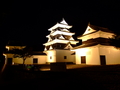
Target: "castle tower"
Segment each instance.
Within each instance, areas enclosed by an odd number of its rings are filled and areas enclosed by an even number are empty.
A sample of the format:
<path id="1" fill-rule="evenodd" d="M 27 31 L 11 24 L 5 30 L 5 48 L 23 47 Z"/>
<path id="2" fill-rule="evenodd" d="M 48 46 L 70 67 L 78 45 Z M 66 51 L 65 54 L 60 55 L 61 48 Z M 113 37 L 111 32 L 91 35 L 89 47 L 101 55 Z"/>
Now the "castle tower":
<path id="1" fill-rule="evenodd" d="M 44 52 L 46 52 L 48 56 L 48 58 L 47 62 L 69 62 L 69 60 L 68 60 L 73 52 L 74 51 L 70 51 L 70 49 L 72 49 L 78 42 L 79 41 L 75 41 L 72 36 L 72 35 L 76 34 L 69 31 L 69 29 L 73 27 L 69 25 L 68 25 L 66 21 L 64 19 L 59 23 L 58 23 L 49 29 L 47 30 L 50 31 L 50 34 L 46 36 L 48 39 L 48 41 L 42 45 L 46 46 L 45 47 Z M 72 61 L 71 59 L 70 63 Z"/>

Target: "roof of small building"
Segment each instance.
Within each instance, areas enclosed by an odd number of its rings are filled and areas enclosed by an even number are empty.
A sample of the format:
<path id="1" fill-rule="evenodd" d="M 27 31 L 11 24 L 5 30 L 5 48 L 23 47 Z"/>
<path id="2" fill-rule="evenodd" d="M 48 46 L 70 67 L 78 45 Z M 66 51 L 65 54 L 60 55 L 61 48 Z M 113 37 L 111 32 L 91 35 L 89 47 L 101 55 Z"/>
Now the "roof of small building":
<path id="1" fill-rule="evenodd" d="M 100 44 L 96 43 L 92 43 L 90 44 L 83 44 L 79 46 L 73 48 L 72 50 L 82 48 L 94 46 L 98 45 L 111 46 L 113 45 L 105 44 Z"/>
<path id="2" fill-rule="evenodd" d="M 40 51 L 33 51 L 32 55 L 45 55 L 47 54 Z"/>
<path id="3" fill-rule="evenodd" d="M 65 51 L 65 47 L 69 44 L 73 47 L 77 46 L 75 45 L 70 44 L 70 42 L 66 44 L 58 43 L 50 45 L 50 46 L 46 46 L 46 49 L 49 50 L 50 48 L 51 45 L 52 48 L 53 49 L 64 49 Z M 68 50 L 68 49 L 67 48 L 67 50 Z"/>
<path id="4" fill-rule="evenodd" d="M 99 31 L 101 31 L 111 33 L 116 33 L 114 32 L 113 31 L 108 29 L 108 28 L 98 26 L 90 24 L 89 22 L 88 25 L 88 26 L 93 29 L 95 30 L 95 31 L 87 34 L 78 36 L 79 37 L 85 36 L 91 34 L 95 33 Z"/>
<path id="5" fill-rule="evenodd" d="M 71 55 L 75 55 L 75 52 L 71 54 Z"/>
<path id="6" fill-rule="evenodd" d="M 106 32 L 115 33 L 107 28 L 94 25 L 90 24 L 89 22 L 88 25 L 88 26 L 97 31 L 101 30 L 102 31 Z"/>
<path id="7" fill-rule="evenodd" d="M 102 38 L 95 38 L 97 39 L 92 39 L 82 42 L 84 43 L 80 45 L 73 48 L 74 49 L 76 49 L 81 48 L 94 46 L 100 44 L 100 45 L 111 46 L 113 45 L 110 45 L 109 40 L 110 39 Z"/>

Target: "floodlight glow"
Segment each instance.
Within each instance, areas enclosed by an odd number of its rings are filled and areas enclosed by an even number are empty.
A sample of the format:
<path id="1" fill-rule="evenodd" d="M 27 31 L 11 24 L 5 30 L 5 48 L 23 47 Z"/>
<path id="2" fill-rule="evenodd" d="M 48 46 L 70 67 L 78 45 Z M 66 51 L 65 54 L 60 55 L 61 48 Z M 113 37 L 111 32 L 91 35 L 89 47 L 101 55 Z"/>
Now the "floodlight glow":
<path id="1" fill-rule="evenodd" d="M 6 48 L 9 52 L 9 47 L 7 46 L 6 47 Z"/>
<path id="2" fill-rule="evenodd" d="M 88 51 L 89 51 L 91 50 L 87 48 L 83 48 L 77 51 L 77 53 L 78 53 L 82 56 L 86 56 Z"/>

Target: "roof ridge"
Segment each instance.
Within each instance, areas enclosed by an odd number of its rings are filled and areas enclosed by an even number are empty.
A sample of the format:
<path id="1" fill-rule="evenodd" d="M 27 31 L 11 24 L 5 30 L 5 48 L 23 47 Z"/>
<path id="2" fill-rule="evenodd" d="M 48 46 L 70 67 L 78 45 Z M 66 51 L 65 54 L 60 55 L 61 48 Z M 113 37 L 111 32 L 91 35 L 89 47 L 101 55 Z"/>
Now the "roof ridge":
<path id="1" fill-rule="evenodd" d="M 114 33 L 113 31 L 106 27 L 99 26 L 88 23 L 88 26 L 93 29 L 97 31 L 100 30 L 102 31 Z"/>

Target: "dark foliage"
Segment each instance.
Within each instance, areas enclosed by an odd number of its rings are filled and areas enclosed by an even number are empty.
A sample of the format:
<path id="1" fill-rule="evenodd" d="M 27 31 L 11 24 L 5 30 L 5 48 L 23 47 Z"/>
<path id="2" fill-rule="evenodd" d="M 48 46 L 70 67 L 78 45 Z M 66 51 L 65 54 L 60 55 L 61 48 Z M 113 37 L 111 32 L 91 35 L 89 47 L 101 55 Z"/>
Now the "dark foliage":
<path id="1" fill-rule="evenodd" d="M 113 38 L 110 38 L 110 44 L 115 47 L 115 48 L 120 49 L 120 35 L 114 35 Z"/>
<path id="2" fill-rule="evenodd" d="M 14 56 L 12 57 L 17 58 L 23 58 L 23 65 L 25 61 L 25 60 L 30 57 L 32 56 L 32 51 L 33 49 L 31 47 L 27 46 L 26 47 L 22 49 L 18 49 L 14 48 L 13 51 Z"/>

